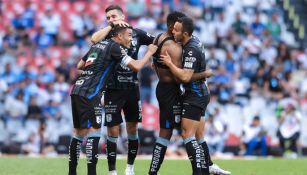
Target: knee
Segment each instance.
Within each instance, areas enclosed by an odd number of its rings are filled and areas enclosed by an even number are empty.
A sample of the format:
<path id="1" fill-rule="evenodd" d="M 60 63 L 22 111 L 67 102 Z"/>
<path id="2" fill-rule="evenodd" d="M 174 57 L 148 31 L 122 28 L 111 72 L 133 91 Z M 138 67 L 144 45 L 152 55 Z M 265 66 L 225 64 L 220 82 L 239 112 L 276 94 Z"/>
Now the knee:
<path id="1" fill-rule="evenodd" d="M 181 135 L 184 139 L 187 138 L 194 136 L 192 132 L 189 130 L 182 130 L 182 134 Z"/>
<path id="2" fill-rule="evenodd" d="M 137 123 L 130 123 L 128 124 L 127 122 L 126 127 L 126 129 L 128 134 L 136 134 L 137 132 Z"/>

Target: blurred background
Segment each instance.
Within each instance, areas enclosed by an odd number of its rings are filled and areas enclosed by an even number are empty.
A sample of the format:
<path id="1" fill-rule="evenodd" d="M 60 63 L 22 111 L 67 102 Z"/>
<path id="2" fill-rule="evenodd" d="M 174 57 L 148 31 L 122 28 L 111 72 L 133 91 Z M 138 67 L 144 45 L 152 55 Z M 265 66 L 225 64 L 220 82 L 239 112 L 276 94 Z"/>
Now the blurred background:
<path id="1" fill-rule="evenodd" d="M 307 154 L 307 126 L 307 107 L 307 12 L 307 0 L 252 0 L 57 0 L 1 0 L 0 5 L 0 119 L 0 154 L 37 155 L 55 156 L 68 153 L 68 147 L 73 130 L 69 93 L 72 84 L 78 73 L 75 65 L 90 47 L 90 37 L 92 33 L 107 25 L 104 10 L 109 4 L 119 4 L 124 10 L 129 23 L 154 35 L 166 30 L 165 20 L 168 13 L 175 10 L 181 11 L 194 18 L 196 26 L 194 34 L 200 38 L 206 48 L 207 66 L 216 74 L 207 81 L 211 91 L 211 100 L 207 112 L 206 139 L 212 155 L 221 158 L 235 156 L 282 156 L 294 158 Z M 156 75 L 149 64 L 139 73 L 143 111 L 143 121 L 139 132 L 141 148 L 140 154 L 151 154 L 153 144 L 159 128 L 159 110 L 155 95 Z M 186 157 L 179 131 L 175 131 L 167 155 L 175 157 Z M 125 154 L 127 137 L 124 131 L 117 147 L 119 152 Z M 105 131 L 102 130 L 101 153 L 105 152 Z M 140 52 L 140 57 L 144 52 L 144 47 Z"/>

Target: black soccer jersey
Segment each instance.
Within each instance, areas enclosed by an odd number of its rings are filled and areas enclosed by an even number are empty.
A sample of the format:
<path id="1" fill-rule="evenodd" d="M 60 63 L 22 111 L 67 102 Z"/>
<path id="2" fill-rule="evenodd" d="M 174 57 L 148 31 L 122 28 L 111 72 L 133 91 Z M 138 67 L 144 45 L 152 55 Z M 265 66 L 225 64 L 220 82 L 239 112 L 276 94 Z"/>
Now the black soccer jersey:
<path id="1" fill-rule="evenodd" d="M 134 89 L 138 87 L 138 82 L 137 73 L 132 71 L 131 69 L 121 64 L 119 64 L 116 68 L 116 69 L 110 79 L 107 88 L 110 89 Z M 134 28 L 133 31 L 132 38 L 133 38 L 130 49 L 127 50 L 129 56 L 130 56 L 134 59 L 138 59 L 138 52 L 141 45 L 148 45 L 153 43 L 154 37 L 148 33 L 142 30 Z"/>
<path id="2" fill-rule="evenodd" d="M 204 48 L 203 48 L 201 43 L 198 38 L 194 37 L 192 37 L 188 42 L 187 44 L 183 46 L 183 68 L 186 69 L 193 69 L 195 74 L 206 70 L 206 66 Z M 209 90 L 206 83 L 206 79 L 203 79 L 199 80 L 193 81 L 189 83 L 184 83 L 183 86 L 186 92 L 187 93 L 192 92 L 193 95 L 189 96 L 187 100 L 197 104 L 197 103 L 201 104 L 202 102 L 201 98 L 197 98 L 199 97 L 203 97 L 209 95 Z"/>
<path id="3" fill-rule="evenodd" d="M 114 68 L 117 63 L 121 63 L 127 65 L 127 60 L 130 58 L 125 51 L 123 47 L 111 39 L 107 39 L 99 42 L 91 46 L 90 50 L 86 54 L 82 59 L 85 63 L 85 66 L 82 72 L 77 79 L 72 89 L 71 94 L 82 96 L 91 99 L 96 96 L 101 94 L 101 92 L 105 87 L 107 82 L 110 75 L 114 70 Z"/>

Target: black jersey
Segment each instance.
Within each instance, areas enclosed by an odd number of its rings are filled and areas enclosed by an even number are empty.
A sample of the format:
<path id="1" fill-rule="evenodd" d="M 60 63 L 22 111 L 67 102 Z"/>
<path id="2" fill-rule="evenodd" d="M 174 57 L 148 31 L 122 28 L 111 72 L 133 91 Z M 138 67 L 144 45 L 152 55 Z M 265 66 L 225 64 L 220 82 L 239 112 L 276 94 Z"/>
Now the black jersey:
<path id="1" fill-rule="evenodd" d="M 138 87 L 138 82 L 137 73 L 132 71 L 132 70 L 124 65 L 120 64 L 118 65 L 117 65 L 116 69 L 110 79 L 107 88 L 110 89 L 134 89 Z M 130 55 L 133 59 L 137 59 L 138 55 L 138 52 L 141 45 L 149 45 L 153 43 L 154 37 L 148 33 L 142 30 L 134 28 L 133 30 L 131 47 L 127 50 L 129 57 Z"/>
<path id="2" fill-rule="evenodd" d="M 160 68 L 167 69 L 169 69 L 169 67 L 159 62 L 160 60 L 160 56 L 162 48 L 165 42 L 169 40 L 174 40 L 174 38 L 169 36 L 170 37 L 166 37 L 158 46 L 158 41 L 161 36 L 164 33 L 162 33 L 158 35 L 156 39 L 154 44 L 157 45 L 158 49 L 157 47 L 157 50 L 153 56 L 153 61 L 155 65 L 156 66 Z"/>
<path id="3" fill-rule="evenodd" d="M 186 69 L 193 69 L 195 74 L 206 70 L 206 66 L 204 48 L 203 48 L 201 43 L 198 38 L 194 37 L 192 37 L 188 42 L 187 44 L 183 46 L 183 68 Z M 189 95 L 188 99 L 185 99 L 189 101 L 189 102 L 198 104 L 202 106 L 202 98 L 197 98 L 207 96 L 209 95 L 209 90 L 206 83 L 206 79 L 202 79 L 200 80 L 193 81 L 189 83 L 184 83 L 183 86 L 185 90 L 186 93 L 192 93 L 192 95 Z"/>
<path id="4" fill-rule="evenodd" d="M 125 51 L 123 47 L 111 39 L 107 39 L 99 42 L 91 46 L 90 50 L 86 54 L 82 59 L 85 63 L 85 66 L 82 72 L 77 79 L 73 87 L 71 94 L 82 96 L 91 99 L 96 96 L 101 94 L 101 92 L 105 87 L 107 82 L 110 75 L 114 70 L 115 65 L 119 63 L 128 64 L 126 60 L 130 58 Z"/>

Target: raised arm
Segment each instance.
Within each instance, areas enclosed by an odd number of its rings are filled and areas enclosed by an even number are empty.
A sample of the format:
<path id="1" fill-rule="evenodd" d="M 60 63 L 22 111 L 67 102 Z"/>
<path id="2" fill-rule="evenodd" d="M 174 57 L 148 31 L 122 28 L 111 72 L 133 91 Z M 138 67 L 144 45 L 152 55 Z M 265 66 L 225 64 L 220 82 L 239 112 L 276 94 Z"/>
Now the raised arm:
<path id="1" fill-rule="evenodd" d="M 91 37 L 91 42 L 94 44 L 106 38 L 109 33 L 112 29 L 112 26 L 108 25 L 107 27 L 101 29 L 94 33 Z"/>
<path id="2" fill-rule="evenodd" d="M 91 42 L 94 44 L 100 41 L 105 39 L 108 35 L 111 30 L 112 30 L 113 26 L 117 25 L 124 26 L 129 26 L 129 24 L 127 22 L 120 20 L 116 21 L 115 21 L 111 23 L 107 26 L 106 27 L 101 29 L 94 33 L 91 37 Z"/>

